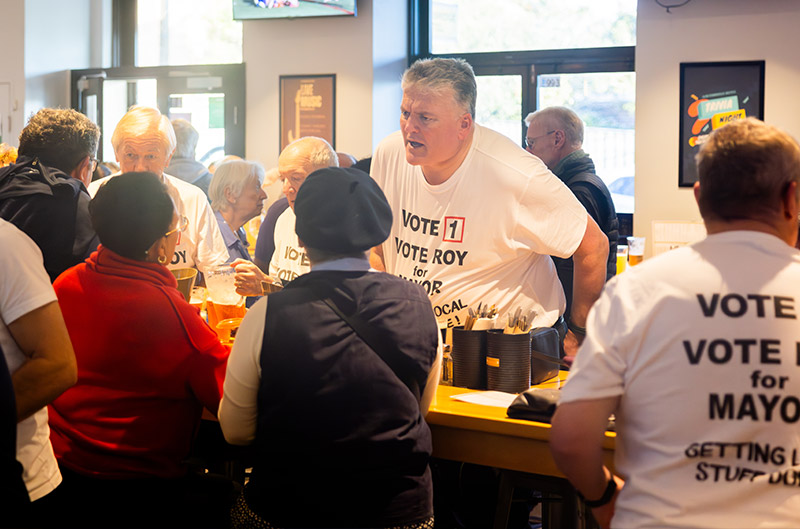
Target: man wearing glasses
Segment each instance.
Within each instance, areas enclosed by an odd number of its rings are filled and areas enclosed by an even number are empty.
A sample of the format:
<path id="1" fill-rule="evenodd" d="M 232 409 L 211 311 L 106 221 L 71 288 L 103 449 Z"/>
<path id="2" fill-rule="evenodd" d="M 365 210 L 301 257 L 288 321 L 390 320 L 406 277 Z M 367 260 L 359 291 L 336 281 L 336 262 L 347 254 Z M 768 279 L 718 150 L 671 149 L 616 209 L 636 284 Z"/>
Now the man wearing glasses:
<path id="1" fill-rule="evenodd" d="M 554 174 L 565 183 L 608 238 L 609 250 L 606 266 L 606 281 L 616 274 L 616 252 L 619 235 L 619 225 L 614 205 L 609 191 L 604 182 L 596 175 L 594 163 L 587 153 L 582 150 L 584 126 L 579 116 L 567 107 L 546 107 L 530 114 L 524 119 L 527 126 L 526 143 L 526 150 L 541 159 Z M 559 278 L 564 289 L 567 305 L 565 316 L 568 320 L 571 312 L 573 271 L 574 266 L 572 258 L 553 257 Z"/>
<path id="2" fill-rule="evenodd" d="M 33 115 L 20 135 L 17 163 L 0 169 L 0 216 L 27 234 L 39 247 L 43 255 L 45 268 L 52 282 L 61 272 L 85 259 L 98 246 L 98 240 L 90 221 L 88 206 L 90 199 L 87 188 L 97 163 L 95 156 L 100 135 L 99 128 L 84 115 L 74 110 L 45 108 Z"/>

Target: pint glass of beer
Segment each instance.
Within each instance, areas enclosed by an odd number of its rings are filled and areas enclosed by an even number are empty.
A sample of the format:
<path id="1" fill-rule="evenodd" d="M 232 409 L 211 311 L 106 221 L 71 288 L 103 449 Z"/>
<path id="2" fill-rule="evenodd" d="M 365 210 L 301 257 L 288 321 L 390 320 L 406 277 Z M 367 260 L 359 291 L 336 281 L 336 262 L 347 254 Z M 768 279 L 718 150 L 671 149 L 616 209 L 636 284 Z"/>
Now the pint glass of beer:
<path id="1" fill-rule="evenodd" d="M 628 237 L 628 266 L 634 266 L 640 264 L 643 260 L 645 241 L 645 237 Z"/>
<path id="2" fill-rule="evenodd" d="M 218 323 L 224 320 L 234 318 L 242 318 L 245 313 L 244 298 L 235 292 L 234 278 L 235 270 L 227 264 L 212 268 L 206 272 L 206 285 L 208 292 L 208 297 L 206 301 L 206 307 L 209 325 L 217 332 L 221 339 L 228 339 L 229 333 L 220 333 Z"/>
<path id="3" fill-rule="evenodd" d="M 619 274 L 625 270 L 627 266 L 628 254 L 628 245 L 617 245 L 616 269 L 616 273 Z"/>

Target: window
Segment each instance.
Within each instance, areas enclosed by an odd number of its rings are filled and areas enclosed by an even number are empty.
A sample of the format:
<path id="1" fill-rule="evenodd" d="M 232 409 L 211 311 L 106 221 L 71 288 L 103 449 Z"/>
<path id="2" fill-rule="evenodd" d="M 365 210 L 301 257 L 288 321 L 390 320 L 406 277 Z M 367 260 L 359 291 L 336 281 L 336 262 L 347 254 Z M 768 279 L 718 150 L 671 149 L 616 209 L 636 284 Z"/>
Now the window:
<path id="1" fill-rule="evenodd" d="M 242 26 L 240 21 L 234 21 L 232 17 L 232 2 L 228 0 L 138 0 L 137 19 L 137 66 L 153 66 L 242 63 Z"/>
<path id="2" fill-rule="evenodd" d="M 635 45 L 636 0 L 509 0 L 497 1 L 475 0 L 430 0 L 431 27 L 432 31 L 430 52 L 436 54 L 588 48 Z"/>
<path id="3" fill-rule="evenodd" d="M 580 115 L 586 125 L 584 148 L 595 161 L 598 174 L 608 185 L 619 213 L 633 213 L 635 75 L 634 66 L 636 19 L 636 0 L 505 0 L 501 3 L 482 0 L 411 0 L 410 60 L 438 55 L 464 58 L 473 66 L 478 80 L 477 122 L 504 134 L 524 146 L 525 118 L 529 112 L 549 106 L 560 105 L 570 107 Z"/>

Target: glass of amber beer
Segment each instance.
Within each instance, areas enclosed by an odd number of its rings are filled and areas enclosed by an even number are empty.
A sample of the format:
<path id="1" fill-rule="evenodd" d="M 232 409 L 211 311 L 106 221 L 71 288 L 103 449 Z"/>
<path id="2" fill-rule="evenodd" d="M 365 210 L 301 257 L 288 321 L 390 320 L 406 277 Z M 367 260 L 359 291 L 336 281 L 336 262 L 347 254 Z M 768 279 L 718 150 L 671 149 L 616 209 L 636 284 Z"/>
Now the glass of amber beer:
<path id="1" fill-rule="evenodd" d="M 230 329 L 226 332 L 217 327 L 221 321 L 233 318 L 243 318 L 245 313 L 244 298 L 235 292 L 234 278 L 235 270 L 227 264 L 212 268 L 206 272 L 206 287 L 208 291 L 208 297 L 206 301 L 206 307 L 209 325 L 217 332 L 221 340 L 228 341 L 230 334 Z"/>
<path id="2" fill-rule="evenodd" d="M 627 237 L 628 245 L 628 266 L 634 266 L 640 264 L 643 260 L 644 249 L 645 245 L 645 237 Z"/>

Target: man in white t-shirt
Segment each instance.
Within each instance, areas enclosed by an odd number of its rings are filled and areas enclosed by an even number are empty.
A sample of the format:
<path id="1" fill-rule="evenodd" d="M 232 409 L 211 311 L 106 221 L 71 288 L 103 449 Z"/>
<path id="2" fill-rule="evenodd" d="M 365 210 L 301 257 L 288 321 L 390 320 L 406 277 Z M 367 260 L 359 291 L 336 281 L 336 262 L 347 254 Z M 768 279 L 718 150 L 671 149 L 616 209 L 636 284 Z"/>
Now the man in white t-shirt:
<path id="1" fill-rule="evenodd" d="M 37 511 L 35 502 L 53 491 L 61 482 L 61 477 L 49 438 L 47 405 L 77 381 L 77 367 L 71 342 L 52 286 L 43 265 L 42 253 L 32 240 L 10 223 L 0 219 L 0 268 L 3 272 L 0 276 L 0 346 L 12 377 L 17 411 L 17 459 L 23 466 L 23 476 L 33 508 L 32 527 L 39 524 L 38 517 L 46 512 Z M 13 512 L 18 505 L 4 507 L 5 511 Z"/>
<path id="2" fill-rule="evenodd" d="M 497 306 L 501 323 L 519 307 L 523 315 L 535 311 L 534 327 L 559 325 L 566 302 L 550 256 L 575 258 L 575 284 L 572 316 L 564 343 L 566 354 L 573 355 L 582 336 L 586 314 L 604 286 L 608 240 L 567 187 L 536 158 L 505 137 L 474 122 L 477 91 L 474 73 L 466 61 L 454 59 L 428 59 L 415 62 L 402 77 L 401 130 L 381 141 L 372 160 L 371 173 L 386 195 L 395 217 L 390 238 L 372 251 L 373 266 L 422 285 L 430 296 L 437 318 L 451 327 L 463 324 L 469 308 L 476 308 L 479 303 Z"/>
<path id="3" fill-rule="evenodd" d="M 134 105 L 121 119 L 114 131 L 111 140 L 122 173 L 131 172 L 151 172 L 162 178 L 179 214 L 188 219 L 188 225 L 167 267 L 171 269 L 194 267 L 203 272 L 214 266 L 226 263 L 230 259 L 217 222 L 206 196 L 200 188 L 163 172 L 169 163 L 176 146 L 176 137 L 169 119 L 154 108 Z M 92 197 L 103 183 L 117 175 L 112 175 L 107 178 L 92 182 L 88 188 Z"/>
<path id="4" fill-rule="evenodd" d="M 629 528 L 703 528 L 800 527 L 800 434 L 800 370 L 799 366 L 800 254 L 793 246 L 798 236 L 800 145 L 787 134 L 750 117 L 715 130 L 697 155 L 699 181 L 693 191 L 709 235 L 701 242 L 663 254 L 612 279 L 589 314 L 587 339 L 578 354 L 553 421 L 549 445 L 560 468 L 582 494 L 602 527 Z M 610 414 L 616 415 L 615 477 L 602 463 L 603 434 Z"/>
<path id="5" fill-rule="evenodd" d="M 254 296 L 262 294 L 262 281 L 275 282 L 288 282 L 305 273 L 310 272 L 310 264 L 304 248 L 300 245 L 295 230 L 294 204 L 298 191 L 308 175 L 319 169 L 330 167 L 339 167 L 337 154 L 325 139 L 310 136 L 298 139 L 286 146 L 279 156 L 278 169 L 283 186 L 283 191 L 288 201 L 289 207 L 277 219 L 274 231 L 274 249 L 269 266 L 269 274 L 265 274 L 253 263 L 239 259 L 233 262 L 237 272 L 235 279 L 238 294 Z"/>

